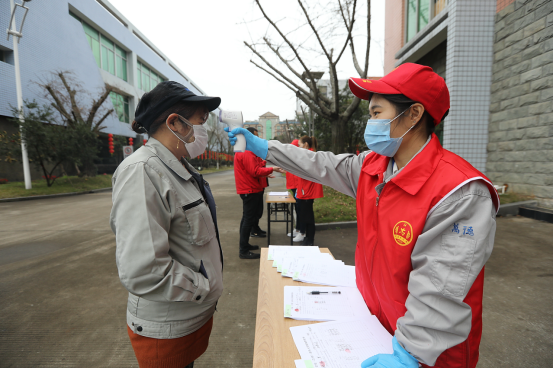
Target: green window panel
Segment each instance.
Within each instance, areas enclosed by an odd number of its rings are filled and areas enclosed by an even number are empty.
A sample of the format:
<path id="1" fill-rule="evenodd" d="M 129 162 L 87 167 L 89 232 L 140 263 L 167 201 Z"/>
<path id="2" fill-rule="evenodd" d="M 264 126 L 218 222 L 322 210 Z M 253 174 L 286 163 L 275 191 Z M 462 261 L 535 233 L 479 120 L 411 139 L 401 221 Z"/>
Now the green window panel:
<path id="1" fill-rule="evenodd" d="M 266 138 L 267 140 L 271 140 L 272 138 L 272 124 L 271 120 L 266 120 Z"/>
<path id="2" fill-rule="evenodd" d="M 108 71 L 108 52 L 107 48 L 103 45 L 101 47 L 101 53 L 102 59 L 101 57 L 102 63 L 102 69 Z"/>
<path id="3" fill-rule="evenodd" d="M 119 94 L 112 91 L 110 95 L 115 111 L 118 117 L 119 121 L 129 123 L 129 104 L 128 97 Z"/>
<path id="4" fill-rule="evenodd" d="M 429 2 L 431 1 L 429 0 L 419 0 L 419 14 L 418 31 L 422 30 L 429 22 L 430 6 Z"/>
<path id="5" fill-rule="evenodd" d="M 150 83 L 149 72 L 148 75 L 144 69 L 143 68 L 142 79 L 142 89 L 146 92 L 150 91 Z"/>
<path id="6" fill-rule="evenodd" d="M 418 22 L 417 15 L 417 0 L 407 0 L 407 23 L 406 27 L 407 31 L 406 37 L 408 42 L 418 31 L 417 26 L 417 20 Z"/>
<path id="7" fill-rule="evenodd" d="M 116 54 L 120 57 L 124 59 L 126 59 L 127 54 L 125 50 L 124 50 L 120 47 L 116 45 Z"/>
<path id="8" fill-rule="evenodd" d="M 103 35 L 101 35 L 101 40 L 102 44 L 106 46 L 108 48 L 113 50 L 114 48 L 114 44 L 111 40 L 107 38 Z"/>
<path id="9" fill-rule="evenodd" d="M 108 50 L 108 72 L 114 75 L 116 74 L 115 71 L 115 55 L 113 51 L 112 50 Z"/>
<path id="10" fill-rule="evenodd" d="M 90 47 L 91 47 L 92 52 L 98 67 L 102 66 L 101 65 L 100 54 L 100 45 L 98 41 L 87 34 L 86 37 Z"/>
<path id="11" fill-rule="evenodd" d="M 137 87 L 140 89 L 142 89 L 142 76 L 140 63 L 137 63 Z"/>
<path id="12" fill-rule="evenodd" d="M 91 27 L 87 24 L 83 22 L 83 27 L 86 34 L 99 41 L 99 36 L 98 31 Z"/>
<path id="13" fill-rule="evenodd" d="M 125 59 L 118 57 L 116 59 L 116 64 L 117 76 L 125 81 L 127 81 L 127 64 Z"/>

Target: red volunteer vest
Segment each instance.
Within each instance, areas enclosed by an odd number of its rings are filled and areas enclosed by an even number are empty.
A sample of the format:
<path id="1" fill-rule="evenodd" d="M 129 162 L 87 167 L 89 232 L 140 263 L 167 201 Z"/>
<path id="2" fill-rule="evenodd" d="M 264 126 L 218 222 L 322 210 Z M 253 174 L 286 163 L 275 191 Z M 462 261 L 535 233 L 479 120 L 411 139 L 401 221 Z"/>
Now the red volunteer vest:
<path id="1" fill-rule="evenodd" d="M 497 210 L 499 201 L 496 191 L 489 180 L 481 173 L 460 157 L 442 148 L 436 135 L 434 133 L 429 143 L 400 173 L 385 185 L 379 197 L 375 189 L 377 185 L 382 183 L 390 158 L 371 152 L 364 161 L 358 185 L 357 198 L 358 240 L 355 257 L 357 285 L 370 310 L 390 333 L 394 334 L 397 320 L 406 314 L 405 302 L 409 294 L 408 287 L 409 276 L 412 269 L 411 254 L 418 237 L 422 232 L 428 216 L 436 206 L 456 190 L 465 184 L 475 180 L 482 180 L 488 186 Z M 479 347 L 482 329 L 482 303 L 484 272 L 484 267 L 470 289 L 464 301 L 472 308 L 472 326 L 468 339 L 464 342 L 443 352 L 437 360 L 435 366 L 440 367 L 476 367 L 479 355 Z"/>

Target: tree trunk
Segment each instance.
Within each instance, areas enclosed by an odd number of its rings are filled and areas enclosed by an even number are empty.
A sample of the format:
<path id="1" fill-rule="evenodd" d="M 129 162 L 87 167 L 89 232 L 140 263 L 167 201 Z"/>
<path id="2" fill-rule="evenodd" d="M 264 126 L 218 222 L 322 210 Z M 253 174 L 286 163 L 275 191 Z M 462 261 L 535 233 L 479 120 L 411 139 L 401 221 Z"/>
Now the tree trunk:
<path id="1" fill-rule="evenodd" d="M 331 151 L 336 154 L 340 154 L 345 152 L 345 135 L 344 135 L 346 123 L 343 119 L 338 118 L 331 121 L 331 131 L 332 135 L 331 140 Z"/>

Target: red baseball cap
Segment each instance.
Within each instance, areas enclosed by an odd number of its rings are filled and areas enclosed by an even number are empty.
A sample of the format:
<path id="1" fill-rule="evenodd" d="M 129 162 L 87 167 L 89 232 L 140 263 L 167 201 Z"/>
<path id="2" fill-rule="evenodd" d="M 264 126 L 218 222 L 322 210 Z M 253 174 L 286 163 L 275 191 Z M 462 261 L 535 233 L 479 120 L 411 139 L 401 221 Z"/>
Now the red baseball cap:
<path id="1" fill-rule="evenodd" d="M 412 63 L 405 63 L 396 68 L 385 76 L 378 80 L 374 80 L 359 78 L 349 78 L 349 87 L 353 94 L 359 98 L 365 100 L 370 100 L 373 93 L 384 94 L 402 94 L 409 98 L 422 104 L 427 112 L 432 116 L 436 126 L 440 123 L 450 107 L 450 98 L 448 89 L 444 79 L 434 72 L 430 67 Z"/>

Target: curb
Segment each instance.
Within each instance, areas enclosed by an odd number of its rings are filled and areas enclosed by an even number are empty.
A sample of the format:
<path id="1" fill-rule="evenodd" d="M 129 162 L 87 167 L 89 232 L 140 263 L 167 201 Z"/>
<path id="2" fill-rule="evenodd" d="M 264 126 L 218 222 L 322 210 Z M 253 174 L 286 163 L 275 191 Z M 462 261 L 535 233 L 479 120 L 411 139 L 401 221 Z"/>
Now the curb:
<path id="1" fill-rule="evenodd" d="M 552 209 L 540 208 L 540 207 L 528 205 L 529 206 L 521 206 L 519 209 L 519 215 L 525 217 L 541 221 L 544 221 L 549 223 L 553 223 L 553 213 Z"/>
<path id="2" fill-rule="evenodd" d="M 528 201 L 523 201 L 506 204 L 500 205 L 499 210 L 497 214 L 497 216 L 517 215 L 519 214 L 519 207 L 522 206 L 535 206 L 539 203 L 538 202 L 537 200 L 526 200 Z"/>
<path id="3" fill-rule="evenodd" d="M 500 205 L 499 212 L 498 210 L 497 216 L 516 215 L 521 215 L 519 210 L 521 206 L 528 208 L 529 207 L 533 207 L 537 205 L 539 201 L 533 200 L 529 200 L 527 201 L 523 201 Z M 345 222 L 321 223 L 316 223 L 316 230 L 333 230 L 339 228 L 357 228 L 357 221 L 349 221 Z"/>
<path id="4" fill-rule="evenodd" d="M 5 202 L 10 202 L 25 201 L 43 199 L 62 197 L 72 196 L 79 195 L 94 193 L 105 192 L 111 191 L 113 187 L 108 187 L 110 188 L 105 188 L 99 189 L 80 192 L 62 193 L 58 194 L 46 195 L 40 195 L 24 197 L 8 198 L 4 199 L 0 199 L 0 203 Z M 208 175 L 220 173 L 226 171 L 219 171 L 221 172 L 216 172 L 204 174 L 203 176 Z"/>
<path id="5" fill-rule="evenodd" d="M 357 221 L 346 221 L 348 222 L 343 222 L 323 223 L 319 223 L 314 226 L 316 226 L 316 230 L 333 230 L 345 228 L 357 228 Z"/>
<path id="6" fill-rule="evenodd" d="M 23 197 L 0 199 L 0 203 L 7 202 L 27 201 L 32 200 L 45 199 L 71 196 L 80 195 L 93 193 L 108 192 L 113 190 L 110 186 L 109 188 L 105 188 L 99 189 L 80 192 L 65 193 L 48 195 L 42 195 Z"/>

